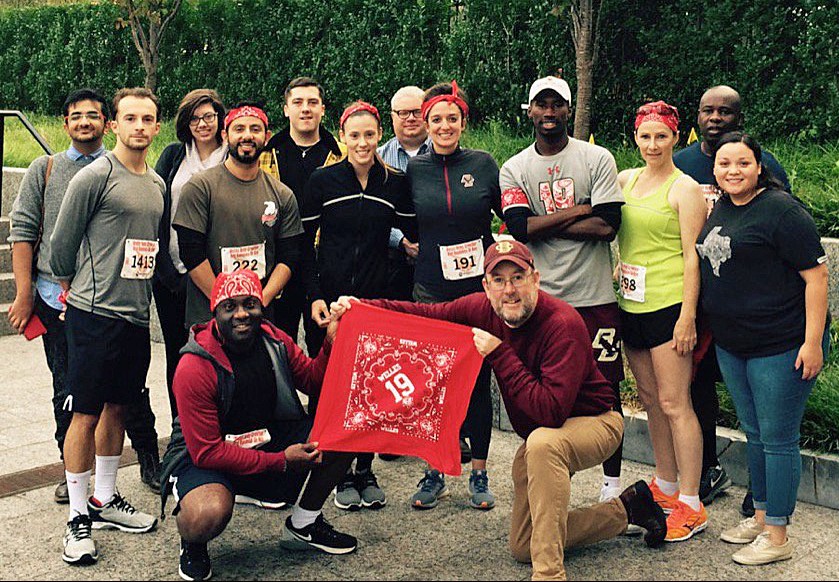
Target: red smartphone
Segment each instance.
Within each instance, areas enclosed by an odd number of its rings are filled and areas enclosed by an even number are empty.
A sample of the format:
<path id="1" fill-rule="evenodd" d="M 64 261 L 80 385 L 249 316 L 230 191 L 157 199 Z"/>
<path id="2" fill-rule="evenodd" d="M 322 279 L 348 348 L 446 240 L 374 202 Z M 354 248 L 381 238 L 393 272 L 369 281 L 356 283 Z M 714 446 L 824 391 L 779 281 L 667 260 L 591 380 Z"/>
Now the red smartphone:
<path id="1" fill-rule="evenodd" d="M 24 337 L 30 341 L 46 333 L 47 330 L 38 316 L 33 314 L 30 318 L 23 332 Z"/>

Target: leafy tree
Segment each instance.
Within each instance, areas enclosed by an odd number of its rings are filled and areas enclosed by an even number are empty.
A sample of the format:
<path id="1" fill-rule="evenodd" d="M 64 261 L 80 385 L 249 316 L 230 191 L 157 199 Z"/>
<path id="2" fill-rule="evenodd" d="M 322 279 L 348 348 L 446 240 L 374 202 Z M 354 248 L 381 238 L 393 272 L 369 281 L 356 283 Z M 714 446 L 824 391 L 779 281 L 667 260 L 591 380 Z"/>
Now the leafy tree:
<path id="1" fill-rule="evenodd" d="M 159 52 L 161 40 L 166 29 L 179 10 L 182 0 L 113 0 L 117 5 L 121 7 L 127 16 L 127 20 L 119 17 L 117 23 L 120 28 L 130 27 L 134 44 L 140 56 L 145 72 L 145 86 L 154 92 L 157 86 L 157 73 L 159 62 Z"/>

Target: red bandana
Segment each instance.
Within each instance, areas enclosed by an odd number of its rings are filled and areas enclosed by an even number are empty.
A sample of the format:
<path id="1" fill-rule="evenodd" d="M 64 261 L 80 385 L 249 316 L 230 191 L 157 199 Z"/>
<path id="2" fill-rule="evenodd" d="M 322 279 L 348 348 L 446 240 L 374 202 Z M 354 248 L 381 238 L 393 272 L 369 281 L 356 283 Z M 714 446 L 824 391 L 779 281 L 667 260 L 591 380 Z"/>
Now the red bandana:
<path id="1" fill-rule="evenodd" d="M 248 105 L 230 110 L 225 117 L 224 122 L 225 131 L 233 121 L 241 117 L 250 116 L 259 118 L 264 124 L 267 131 L 269 125 L 267 115 L 261 108 L 253 106 Z"/>
<path id="2" fill-rule="evenodd" d="M 216 279 L 212 289 L 210 303 L 210 311 L 214 312 L 217 305 L 223 301 L 232 297 L 243 296 L 252 296 L 258 298 L 261 302 L 263 298 L 262 293 L 262 287 L 258 275 L 254 271 L 247 269 L 241 269 L 228 273 L 220 273 Z"/>
<path id="3" fill-rule="evenodd" d="M 423 120 L 427 120 L 428 115 L 432 107 L 438 103 L 444 101 L 455 104 L 460 108 L 464 118 L 468 116 L 469 108 L 465 101 L 458 96 L 458 87 L 456 82 L 454 79 L 451 84 L 452 86 L 452 93 L 449 95 L 439 95 L 423 102 L 421 107 L 422 117 Z"/>
<path id="4" fill-rule="evenodd" d="M 677 109 L 663 101 L 657 101 L 643 105 L 637 110 L 634 128 L 635 126 L 636 131 L 641 124 L 647 121 L 655 121 L 663 123 L 675 133 L 678 132 L 679 116 Z"/>
<path id="5" fill-rule="evenodd" d="M 379 113 L 376 107 L 369 103 L 359 100 L 350 105 L 345 109 L 340 118 L 339 126 L 342 130 L 346 121 L 351 115 L 352 115 L 360 111 L 365 111 L 371 113 L 379 123 L 381 121 Z"/>
<path id="6" fill-rule="evenodd" d="M 385 310 L 356 302 L 342 319 L 331 353 L 310 438 L 323 450 L 350 452 L 382 452 L 423 458 L 434 468 L 451 475 L 460 475 L 459 430 L 465 418 L 472 390 L 483 360 L 475 348 L 471 329 L 461 325 Z"/>

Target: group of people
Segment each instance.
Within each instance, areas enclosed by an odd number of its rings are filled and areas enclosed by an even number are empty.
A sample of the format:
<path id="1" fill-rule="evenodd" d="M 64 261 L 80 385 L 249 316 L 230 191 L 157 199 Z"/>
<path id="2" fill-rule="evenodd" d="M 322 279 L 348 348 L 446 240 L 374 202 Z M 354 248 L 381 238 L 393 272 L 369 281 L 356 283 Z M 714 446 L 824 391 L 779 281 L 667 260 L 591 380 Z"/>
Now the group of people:
<path id="1" fill-rule="evenodd" d="M 338 140 L 323 128 L 324 89 L 312 78 L 294 78 L 284 90 L 284 111 L 289 127 L 275 136 L 263 107 L 247 100 L 227 109 L 215 90 L 197 89 L 184 96 L 175 119 L 178 141 L 165 149 L 153 171 L 145 159 L 160 126 L 158 98 L 147 89 L 122 89 L 111 106 L 93 90 L 68 95 L 63 112 L 71 149 L 31 164 L 10 218 L 17 295 L 8 317 L 21 332 L 35 313 L 48 327 L 43 344 L 54 380 L 57 439 L 68 477 L 56 500 L 70 502 L 62 559 L 70 563 L 93 563 L 100 557 L 90 529 L 107 527 L 140 534 L 155 529 L 157 519 L 134 508 L 115 488 L 125 429 L 140 435 L 154 430 L 145 382 L 150 359 L 149 310 L 153 294 L 164 337 L 173 432 L 160 467 L 155 433 L 143 480 L 174 496 L 181 543 L 180 576 L 191 581 L 212 576 L 207 543 L 225 529 L 236 502 L 274 509 L 292 506 L 281 535 L 282 546 L 341 554 L 356 550 L 357 539 L 330 526 L 320 511 L 330 495 L 340 509 L 382 508 L 388 499 L 373 470 L 374 455 L 325 452 L 307 439 L 340 317 L 358 300 L 389 309 L 470 325 L 484 363 L 472 392 L 460 439 L 464 462 L 470 459 L 469 505 L 482 511 L 495 507 L 487 469 L 492 413 L 489 372 L 493 371 L 514 430 L 524 439 L 512 465 L 514 494 L 509 547 L 517 560 L 532 563 L 534 579 L 565 579 L 564 548 L 642 531 L 647 545 L 686 540 L 708 527 L 707 503 L 731 484 L 716 455 L 717 382 L 721 372 L 747 436 L 751 490 L 742 507 L 748 518 L 720 535 L 724 541 L 745 545 L 732 558 L 741 564 L 763 564 L 792 557 L 787 531 L 800 477 L 798 432 L 807 397 L 827 351 L 827 260 L 812 219 L 791 193 L 782 168 L 743 130 L 740 97 L 728 86 L 711 87 L 702 97 L 697 115 L 702 141 L 674 154 L 679 138 L 679 111 L 659 100 L 636 111 L 634 138 L 645 166 L 619 173 L 609 150 L 568 136 L 572 91 L 563 79 L 548 76 L 532 83 L 525 107 L 536 141 L 499 167 L 490 154 L 459 145 L 469 116 L 468 98 L 455 82 L 398 89 L 390 102 L 394 138 L 380 146 L 384 126 L 378 108 L 361 100 L 348 105 L 340 118 Z M 650 481 L 621 486 L 623 351 L 648 414 L 655 467 Z M 597 505 L 569 510 L 571 474 L 601 464 L 604 478 Z M 409 502 L 416 509 L 432 509 L 449 493 L 443 474 L 429 466 Z M 490 227 L 495 213 L 512 236 L 497 238 Z M 105 152 L 101 138 L 109 127 L 118 137 L 113 151 Z M 97 476 L 92 496 L 88 490 L 93 465 Z M 613 258 L 610 243 L 617 237 L 619 256 Z M 305 411 L 297 391 L 310 396 Z"/>

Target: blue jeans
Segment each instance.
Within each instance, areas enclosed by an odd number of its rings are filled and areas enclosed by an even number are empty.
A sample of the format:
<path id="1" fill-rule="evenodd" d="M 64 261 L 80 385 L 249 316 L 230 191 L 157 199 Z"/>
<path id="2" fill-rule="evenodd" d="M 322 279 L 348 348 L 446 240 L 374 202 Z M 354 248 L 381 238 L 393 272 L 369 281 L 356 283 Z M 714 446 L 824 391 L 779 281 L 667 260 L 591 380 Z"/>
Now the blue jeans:
<path id="1" fill-rule="evenodd" d="M 788 524 L 794 511 L 801 474 L 801 461 L 799 445 L 801 423 L 807 400 L 815 383 L 815 379 L 806 381 L 801 379 L 802 369 L 795 370 L 795 363 L 800 347 L 772 356 L 746 358 L 738 357 L 717 345 L 716 350 L 720 368 L 726 385 L 732 397 L 741 426 L 747 437 L 747 457 L 755 509 L 766 511 L 766 524 L 784 526 Z M 829 334 L 826 330 L 823 339 L 823 352 L 826 360 L 829 347 Z"/>

